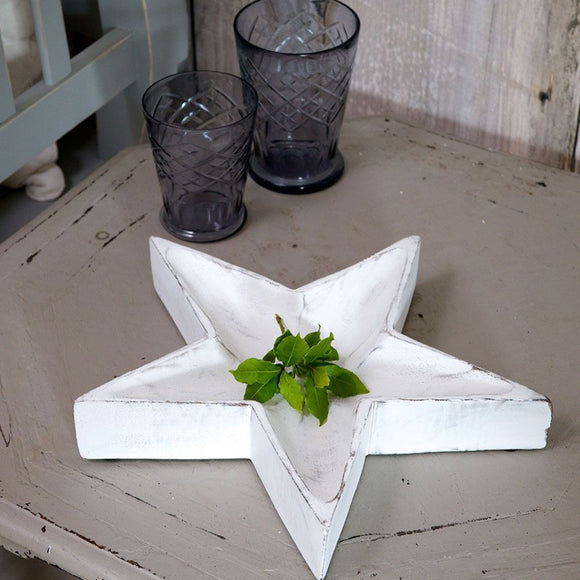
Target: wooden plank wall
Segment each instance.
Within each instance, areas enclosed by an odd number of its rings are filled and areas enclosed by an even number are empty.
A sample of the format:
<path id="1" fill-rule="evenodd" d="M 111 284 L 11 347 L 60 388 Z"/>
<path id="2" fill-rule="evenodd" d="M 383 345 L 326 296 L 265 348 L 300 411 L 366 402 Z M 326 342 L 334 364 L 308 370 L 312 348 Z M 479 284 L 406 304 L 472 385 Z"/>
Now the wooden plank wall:
<path id="1" fill-rule="evenodd" d="M 578 0 L 345 0 L 359 15 L 362 25 L 356 64 L 347 110 L 348 117 L 382 114 L 486 147 L 533 159 L 556 167 L 574 169 L 580 165 L 575 160 L 580 154 L 577 139 L 580 104 L 580 8 Z M 248 0 L 195 0 L 197 68 L 238 72 L 232 24 L 236 13 Z"/>

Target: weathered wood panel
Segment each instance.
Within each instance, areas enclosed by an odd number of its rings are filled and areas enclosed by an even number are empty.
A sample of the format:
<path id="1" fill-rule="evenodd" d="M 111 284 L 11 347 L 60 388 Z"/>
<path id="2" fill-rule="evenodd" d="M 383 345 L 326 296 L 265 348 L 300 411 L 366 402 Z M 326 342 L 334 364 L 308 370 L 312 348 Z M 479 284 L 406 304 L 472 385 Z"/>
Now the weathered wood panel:
<path id="1" fill-rule="evenodd" d="M 488 147 L 564 168 L 573 168 L 580 102 L 578 3 L 574 0 L 346 0 L 361 18 L 362 30 L 347 112 L 350 117 L 383 114 Z M 195 0 L 197 68 L 237 71 L 232 25 L 235 14 L 248 1 L 240 0 Z"/>

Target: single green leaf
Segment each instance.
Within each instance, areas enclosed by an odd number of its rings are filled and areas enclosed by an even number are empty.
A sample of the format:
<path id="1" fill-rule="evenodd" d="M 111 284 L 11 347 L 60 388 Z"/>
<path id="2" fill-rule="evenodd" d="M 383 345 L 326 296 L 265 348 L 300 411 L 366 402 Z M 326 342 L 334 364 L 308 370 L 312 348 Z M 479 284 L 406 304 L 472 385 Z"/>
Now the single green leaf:
<path id="1" fill-rule="evenodd" d="M 329 404 L 327 390 L 323 388 L 316 388 L 313 380 L 308 378 L 304 381 L 305 399 L 306 406 L 310 413 L 319 420 L 319 426 L 325 423 L 328 416 Z"/>
<path id="2" fill-rule="evenodd" d="M 330 353 L 331 349 L 331 344 L 334 339 L 332 332 L 327 338 L 321 340 L 317 343 L 310 347 L 304 355 L 304 362 L 308 364 L 317 360 L 330 360 L 328 357 Z M 333 350 L 336 352 L 334 348 Z"/>
<path id="3" fill-rule="evenodd" d="M 283 320 L 280 315 L 276 314 L 275 313 L 275 318 L 278 325 L 280 329 L 281 333 L 285 333 L 287 329 L 286 328 L 284 323 Z"/>
<path id="4" fill-rule="evenodd" d="M 313 367 L 310 372 L 316 388 L 324 388 L 329 385 L 330 381 L 327 371 L 327 366 L 321 366 L 319 367 Z"/>
<path id="5" fill-rule="evenodd" d="M 339 359 L 339 355 L 333 347 L 331 347 L 327 354 L 322 358 L 314 360 L 308 362 L 308 366 L 324 366 L 332 364 Z"/>
<path id="6" fill-rule="evenodd" d="M 278 390 L 278 377 L 274 377 L 263 384 L 257 383 L 251 384 L 246 387 L 244 396 L 244 400 L 253 400 L 264 403 L 271 399 L 275 395 Z"/>
<path id="7" fill-rule="evenodd" d="M 339 360 L 339 355 L 337 351 L 334 347 L 330 347 L 326 360 L 331 361 L 335 361 Z"/>
<path id="8" fill-rule="evenodd" d="M 288 372 L 282 372 L 280 376 L 279 387 L 280 393 L 293 408 L 302 413 L 304 406 L 304 397 L 301 386 Z"/>
<path id="9" fill-rule="evenodd" d="M 290 330 L 285 330 L 282 334 L 278 336 L 275 340 L 272 351 L 274 355 L 275 357 L 277 348 L 280 343 L 284 338 L 293 336 L 293 335 Z"/>
<path id="10" fill-rule="evenodd" d="M 275 357 L 274 350 L 272 349 L 266 353 L 263 357 L 263 358 L 264 361 L 268 361 L 274 363 L 276 359 Z"/>
<path id="11" fill-rule="evenodd" d="M 276 356 L 285 366 L 291 366 L 302 361 L 304 354 L 308 351 L 309 347 L 305 340 L 301 338 L 299 334 L 298 335 L 285 337 L 279 343 L 275 349 Z"/>
<path id="12" fill-rule="evenodd" d="M 337 365 L 328 365 L 326 369 L 330 380 L 328 388 L 336 395 L 342 397 L 353 396 L 368 393 L 369 391 L 356 374 L 344 368 Z"/>
<path id="13" fill-rule="evenodd" d="M 255 358 L 249 358 L 242 362 L 236 370 L 229 371 L 237 381 L 250 385 L 255 383 L 263 385 L 273 378 L 278 378 L 282 370 L 280 366 L 268 361 Z"/>
<path id="14" fill-rule="evenodd" d="M 320 332 L 320 325 L 318 329 L 319 330 L 312 332 L 308 333 L 304 338 L 304 339 L 308 344 L 311 347 L 318 343 L 321 339 Z"/>

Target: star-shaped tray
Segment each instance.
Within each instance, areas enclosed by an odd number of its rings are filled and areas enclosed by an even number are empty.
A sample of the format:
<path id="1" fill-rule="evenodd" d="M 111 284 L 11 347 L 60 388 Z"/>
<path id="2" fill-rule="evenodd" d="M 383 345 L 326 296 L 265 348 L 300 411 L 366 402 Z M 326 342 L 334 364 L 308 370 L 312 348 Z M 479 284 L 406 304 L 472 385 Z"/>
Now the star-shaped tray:
<path id="1" fill-rule="evenodd" d="M 401 334 L 417 278 L 420 238 L 411 236 L 350 267 L 295 290 L 195 250 L 156 237 L 150 241 L 154 286 L 187 343 L 183 348 L 112 381 L 75 400 L 74 410 L 77 440 L 81 456 L 91 459 L 209 459 L 250 458 L 284 524 L 317 579 L 325 576 L 359 480 L 366 455 L 502 449 L 533 449 L 545 447 L 552 409 L 547 398 L 523 386 L 417 342 Z M 288 328 L 303 335 L 321 326 L 323 335 L 333 331 L 341 365 L 357 373 L 371 391 L 365 396 L 332 400 L 327 423 L 320 428 L 315 417 L 300 415 L 279 398 L 265 404 L 243 400 L 243 388 L 228 372 L 246 358 L 265 355 L 279 331 L 274 314 L 280 314 Z"/>

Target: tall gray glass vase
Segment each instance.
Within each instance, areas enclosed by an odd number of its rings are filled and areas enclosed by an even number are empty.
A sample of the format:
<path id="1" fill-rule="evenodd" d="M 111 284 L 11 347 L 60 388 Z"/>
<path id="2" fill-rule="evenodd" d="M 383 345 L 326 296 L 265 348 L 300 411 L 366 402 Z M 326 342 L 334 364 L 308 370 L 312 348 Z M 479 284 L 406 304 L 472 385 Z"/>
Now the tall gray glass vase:
<path id="1" fill-rule="evenodd" d="M 355 57 L 360 25 L 358 15 L 346 5 L 336 0 L 257 0 L 239 11 L 234 22 L 235 38 L 242 77 L 254 86 L 258 94 L 259 103 L 254 134 L 254 149 L 250 162 L 250 175 L 261 185 L 272 190 L 285 193 L 309 193 L 329 187 L 340 178 L 344 169 L 344 160 L 337 146 Z"/>

